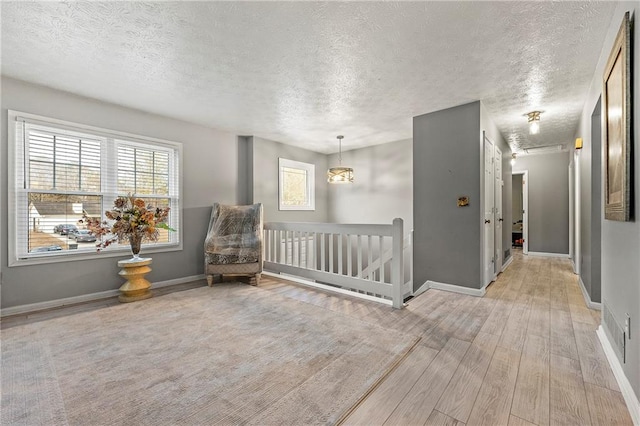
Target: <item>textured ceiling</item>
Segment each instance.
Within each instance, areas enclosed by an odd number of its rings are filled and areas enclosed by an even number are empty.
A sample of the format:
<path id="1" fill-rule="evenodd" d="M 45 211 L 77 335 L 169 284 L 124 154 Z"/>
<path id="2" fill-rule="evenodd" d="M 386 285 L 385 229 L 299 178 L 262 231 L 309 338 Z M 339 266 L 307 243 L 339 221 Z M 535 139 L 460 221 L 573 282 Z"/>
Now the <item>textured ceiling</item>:
<path id="1" fill-rule="evenodd" d="M 348 149 L 412 137 L 412 117 L 480 99 L 512 147 L 540 146 L 571 142 L 615 4 L 610 2 L 254 2 L 2 2 L 2 6 L 2 74 L 97 99 L 247 135 L 255 135 L 327 153 L 337 151 L 336 134 L 345 134 L 343 148 Z M 525 112 L 543 109 L 540 136 L 528 136 Z"/>

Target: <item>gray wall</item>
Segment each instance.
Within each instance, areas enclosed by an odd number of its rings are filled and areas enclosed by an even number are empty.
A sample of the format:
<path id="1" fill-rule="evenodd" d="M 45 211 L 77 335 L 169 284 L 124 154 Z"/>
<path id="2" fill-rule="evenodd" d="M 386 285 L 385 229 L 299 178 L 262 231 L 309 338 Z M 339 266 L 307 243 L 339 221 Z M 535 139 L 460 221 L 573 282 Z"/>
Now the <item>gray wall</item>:
<path id="1" fill-rule="evenodd" d="M 203 270 L 203 245 L 212 203 L 216 201 L 235 204 L 237 197 L 238 155 L 237 138 L 232 134 L 94 100 L 8 78 L 2 77 L 1 111 L 2 121 L 1 169 L 0 207 L 3 212 L 0 223 L 2 284 L 1 291 L 2 307 L 13 306 L 46 301 L 119 288 L 122 283 L 114 257 L 93 260 L 73 261 L 42 265 L 7 267 L 7 192 L 7 108 L 69 121 L 183 143 L 183 223 L 181 227 L 184 249 L 177 252 L 153 253 L 153 270 L 148 277 L 153 281 L 161 281 L 201 274 Z"/>
<path id="2" fill-rule="evenodd" d="M 249 142 L 250 159 L 253 163 L 252 190 L 254 203 L 263 203 L 264 213 L 264 220 L 268 222 L 327 222 L 328 213 L 328 185 L 326 177 L 328 167 L 327 155 L 253 136 Z M 278 162 L 279 157 L 297 161 L 315 164 L 315 211 L 280 211 L 278 207 L 278 181 L 279 177 Z"/>
<path id="3" fill-rule="evenodd" d="M 530 252 L 569 254 L 569 188 L 568 171 L 570 152 L 562 152 L 550 154 L 518 156 L 517 161 L 512 171 L 528 171 L 528 248 Z"/>
<path id="4" fill-rule="evenodd" d="M 240 204 L 262 202 L 265 206 L 265 219 L 271 221 L 325 222 L 329 220 L 340 222 L 387 223 L 396 216 L 405 219 L 405 229 L 412 227 L 411 192 L 411 140 L 406 140 L 345 153 L 345 158 L 355 158 L 356 184 L 339 188 L 326 183 L 326 172 L 329 163 L 326 155 L 251 136 L 240 136 L 71 94 L 9 78 L 2 77 L 2 146 L 0 167 L 2 172 L 0 231 L 4 237 L 0 245 L 2 278 L 1 297 L 2 307 L 16 306 L 94 293 L 118 288 L 122 282 L 118 275 L 117 258 L 107 256 L 103 259 L 63 262 L 43 265 L 7 267 L 7 120 L 7 108 L 69 121 L 183 143 L 183 223 L 181 229 L 184 247 L 180 252 L 153 253 L 154 266 L 148 278 L 155 282 L 197 275 L 203 272 L 203 243 L 213 202 Z M 278 187 L 278 157 L 316 164 L 316 211 L 279 211 L 277 203 Z M 372 176 L 376 168 L 380 174 Z"/>
<path id="5" fill-rule="evenodd" d="M 412 141 L 409 139 L 343 152 L 342 165 L 354 168 L 354 183 L 350 185 L 328 185 L 329 203 L 328 221 L 336 223 L 375 223 L 390 224 L 395 217 L 403 218 L 405 234 L 413 228 L 413 184 Z M 328 157 L 329 166 L 338 165 L 338 154 L 333 154 Z"/>
<path id="6" fill-rule="evenodd" d="M 580 278 L 592 302 L 601 302 L 601 224 L 602 216 L 600 212 L 602 199 L 601 184 L 602 175 L 600 165 L 602 160 L 601 149 L 601 121 L 600 102 L 597 103 L 591 118 L 591 137 L 588 145 L 584 144 L 579 153 L 580 183 Z"/>
<path id="7" fill-rule="evenodd" d="M 481 212 L 480 185 L 480 102 L 473 102 L 468 104 L 415 117 L 413 121 L 413 160 L 414 182 L 413 192 L 414 242 L 414 288 L 419 288 L 428 280 L 473 288 L 481 288 L 480 261 L 481 248 L 480 229 Z M 469 206 L 460 208 L 455 205 L 459 196 L 469 196 Z"/>
<path id="8" fill-rule="evenodd" d="M 252 137 L 250 136 L 238 136 L 237 140 L 238 158 L 237 177 L 238 181 L 236 190 L 237 196 L 237 203 L 243 205 L 252 204 L 253 194 L 253 154 L 251 149 Z"/>
<path id="9" fill-rule="evenodd" d="M 632 154 L 633 184 L 634 191 L 633 206 L 633 222 L 620 222 L 602 219 L 602 250 L 601 259 L 602 265 L 601 300 L 609 309 L 618 322 L 622 324 L 627 313 L 631 317 L 631 339 L 627 340 L 627 357 L 626 362 L 619 358 L 625 375 L 634 390 L 636 399 L 640 398 L 640 222 L 640 146 L 639 142 L 640 118 L 640 77 L 640 32 L 637 27 L 640 8 L 637 2 L 622 2 L 617 7 L 609 28 L 591 84 L 575 137 L 582 137 L 587 147 L 591 142 L 591 117 L 602 91 L 602 77 L 608 56 L 616 36 L 625 11 L 630 11 L 632 19 L 635 23 L 632 43 L 633 49 L 632 104 L 636 106 L 633 110 L 632 122 L 634 147 Z M 613 341 L 607 327 L 603 327 L 608 338 Z M 599 209 L 603 217 L 603 205 L 601 200 Z M 599 168 L 602 174 L 602 163 Z"/>

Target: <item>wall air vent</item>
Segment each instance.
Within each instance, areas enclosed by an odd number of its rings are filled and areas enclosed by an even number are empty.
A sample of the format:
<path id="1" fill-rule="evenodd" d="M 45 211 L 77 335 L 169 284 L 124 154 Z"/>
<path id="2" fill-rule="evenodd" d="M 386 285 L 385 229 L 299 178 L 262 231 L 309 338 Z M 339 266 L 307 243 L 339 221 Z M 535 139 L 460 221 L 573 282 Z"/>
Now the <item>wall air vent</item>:
<path id="1" fill-rule="evenodd" d="M 603 300 L 602 308 L 603 322 L 609 333 L 613 338 L 612 346 L 621 358 L 624 364 L 626 361 L 626 338 L 624 329 L 616 319 L 608 307 L 607 301 Z"/>

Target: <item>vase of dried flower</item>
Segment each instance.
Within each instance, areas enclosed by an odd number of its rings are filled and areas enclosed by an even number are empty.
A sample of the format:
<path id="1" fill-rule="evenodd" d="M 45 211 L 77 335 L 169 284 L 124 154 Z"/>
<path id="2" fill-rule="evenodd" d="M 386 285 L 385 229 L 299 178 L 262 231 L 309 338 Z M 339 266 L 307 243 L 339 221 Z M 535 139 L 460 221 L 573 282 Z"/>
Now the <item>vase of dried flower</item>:
<path id="1" fill-rule="evenodd" d="M 133 259 L 139 259 L 139 254 L 141 249 L 142 237 L 143 237 L 142 232 L 136 231 L 135 231 L 128 235 L 128 237 L 131 249 L 133 255 Z"/>

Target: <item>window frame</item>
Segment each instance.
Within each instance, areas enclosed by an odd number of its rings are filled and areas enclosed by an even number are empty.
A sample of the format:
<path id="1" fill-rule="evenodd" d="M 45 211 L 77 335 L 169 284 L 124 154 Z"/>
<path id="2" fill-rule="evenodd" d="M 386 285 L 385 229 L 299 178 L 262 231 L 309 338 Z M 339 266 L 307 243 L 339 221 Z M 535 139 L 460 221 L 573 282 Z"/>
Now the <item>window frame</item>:
<path id="1" fill-rule="evenodd" d="M 280 211 L 315 211 L 315 164 L 292 160 L 280 157 L 278 158 L 278 205 Z M 297 206 L 283 205 L 284 182 L 283 173 L 283 167 L 304 170 L 307 175 L 307 189 L 308 201 L 307 205 L 301 206 Z"/>
<path id="2" fill-rule="evenodd" d="M 24 142 L 17 142 L 16 123 L 23 121 L 31 124 L 51 127 L 63 131 L 83 133 L 102 139 L 112 139 L 109 143 L 101 144 L 103 152 L 115 149 L 107 155 L 117 157 L 117 147 L 124 142 L 133 145 L 156 146 L 160 149 L 171 150 L 176 154 L 174 160 L 177 170 L 173 174 L 175 190 L 164 198 L 176 200 L 172 211 L 177 209 L 176 241 L 143 246 L 144 253 L 183 251 L 183 148 L 182 143 L 134 134 L 73 122 L 8 109 L 8 179 L 7 183 L 8 195 L 8 266 L 13 267 L 116 257 L 121 257 L 131 252 L 127 245 L 118 246 L 114 245 L 100 252 L 89 250 L 77 251 L 65 250 L 57 252 L 30 253 L 26 256 L 19 256 L 20 251 L 18 247 L 17 230 L 21 224 L 17 202 L 21 197 L 19 186 L 19 179 L 26 179 L 27 168 L 16 164 L 19 159 L 27 161 Z M 115 198 L 119 195 L 127 195 L 117 193 L 117 162 L 113 167 L 115 175 L 108 177 L 116 186 L 102 187 L 99 192 L 83 193 L 72 191 L 65 191 L 70 194 L 101 196 L 103 201 L 102 218 L 104 218 L 104 211 L 113 205 L 109 197 Z M 101 175 L 104 180 L 108 173 L 106 165 L 110 166 L 108 157 L 101 160 Z M 32 192 L 49 192 L 25 187 L 25 194 Z M 142 198 L 150 198 L 145 194 L 135 194 Z"/>

